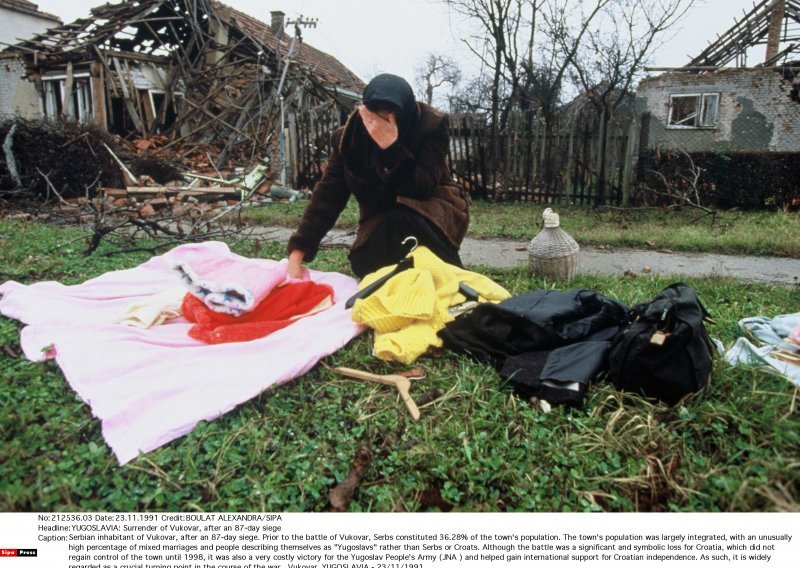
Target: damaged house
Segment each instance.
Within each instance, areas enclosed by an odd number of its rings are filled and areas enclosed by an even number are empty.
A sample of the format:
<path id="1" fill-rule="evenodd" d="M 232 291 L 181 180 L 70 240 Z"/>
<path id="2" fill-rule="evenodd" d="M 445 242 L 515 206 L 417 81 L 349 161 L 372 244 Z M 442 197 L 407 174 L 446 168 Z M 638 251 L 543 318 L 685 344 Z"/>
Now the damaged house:
<path id="1" fill-rule="evenodd" d="M 169 152 L 180 160 L 206 158 L 217 168 L 268 162 L 273 177 L 296 187 L 308 186 L 319 177 L 331 131 L 341 123 L 360 98 L 364 83 L 335 58 L 308 45 L 302 40 L 301 27 L 316 24 L 302 19 L 286 23 L 283 12 L 273 11 L 269 25 L 214 0 L 135 0 L 93 8 L 90 17 L 47 30 L 0 52 L 0 114 L 7 116 L 62 118 L 91 122 L 158 155 Z"/>
<path id="2" fill-rule="evenodd" d="M 665 73 L 641 80 L 636 93 L 638 104 L 645 112 L 642 127 L 642 150 L 658 156 L 664 151 L 675 151 L 694 158 L 693 166 L 704 171 L 710 190 L 715 191 L 738 183 L 739 188 L 721 201 L 730 206 L 783 204 L 798 196 L 796 176 L 800 162 L 800 0 L 762 0 L 700 54 L 683 67 L 671 69 L 650 69 Z M 763 187 L 746 187 L 746 180 L 752 180 Z M 760 57 L 757 63 L 749 65 L 754 53 Z M 645 155 L 645 168 L 655 166 Z"/>

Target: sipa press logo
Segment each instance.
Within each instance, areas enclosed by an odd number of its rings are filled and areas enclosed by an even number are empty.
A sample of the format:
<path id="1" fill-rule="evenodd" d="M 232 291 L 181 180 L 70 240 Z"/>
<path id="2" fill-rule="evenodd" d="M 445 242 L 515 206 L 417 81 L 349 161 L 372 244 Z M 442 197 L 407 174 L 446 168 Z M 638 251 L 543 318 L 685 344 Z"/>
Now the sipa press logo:
<path id="1" fill-rule="evenodd" d="M 5 557 L 37 557 L 37 549 L 18 549 L 0 548 L 0 558 Z"/>

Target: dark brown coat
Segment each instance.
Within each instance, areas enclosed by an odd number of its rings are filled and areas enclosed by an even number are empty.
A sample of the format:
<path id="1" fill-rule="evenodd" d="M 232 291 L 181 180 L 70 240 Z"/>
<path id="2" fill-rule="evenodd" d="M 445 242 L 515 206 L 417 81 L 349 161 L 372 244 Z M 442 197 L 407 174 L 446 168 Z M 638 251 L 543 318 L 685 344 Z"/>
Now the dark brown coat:
<path id="1" fill-rule="evenodd" d="M 459 187 L 453 182 L 446 162 L 449 142 L 448 119 L 446 115 L 423 103 L 417 103 L 418 111 L 417 119 L 407 132 L 401 132 L 399 140 L 386 150 L 380 150 L 371 140 L 357 111 L 352 114 L 344 126 L 336 130 L 332 136 L 332 152 L 323 178 L 315 186 L 309 203 L 297 230 L 289 240 L 288 251 L 298 249 L 304 252 L 306 262 L 314 259 L 321 241 L 334 224 L 345 207 L 351 194 L 356 198 L 360 209 L 358 233 L 352 247 L 356 249 L 365 243 L 385 212 L 399 204 L 411 208 L 430 221 L 458 248 L 463 239 L 469 222 L 468 206 Z"/>

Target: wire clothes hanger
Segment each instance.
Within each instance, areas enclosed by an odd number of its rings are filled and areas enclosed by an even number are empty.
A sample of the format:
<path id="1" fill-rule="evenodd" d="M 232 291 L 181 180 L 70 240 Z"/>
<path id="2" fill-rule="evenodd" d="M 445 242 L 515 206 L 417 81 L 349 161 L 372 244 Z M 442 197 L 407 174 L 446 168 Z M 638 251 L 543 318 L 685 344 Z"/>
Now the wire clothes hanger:
<path id="1" fill-rule="evenodd" d="M 414 258 L 411 256 L 406 256 L 398 262 L 393 270 L 369 285 L 360 290 L 348 299 L 345 304 L 345 309 L 352 309 L 357 299 L 365 299 L 374 293 L 390 279 L 397 274 L 414 267 Z M 408 236 L 400 243 L 406 247 L 408 242 L 414 242 L 408 254 L 414 251 L 418 246 L 418 241 L 416 237 L 412 236 Z"/>
<path id="2" fill-rule="evenodd" d="M 418 240 L 415 236 L 407 236 L 401 243 L 401 245 L 406 246 L 408 245 L 406 244 L 413 241 L 413 246 L 409 249 L 409 253 L 413 252 L 418 246 L 419 245 Z"/>

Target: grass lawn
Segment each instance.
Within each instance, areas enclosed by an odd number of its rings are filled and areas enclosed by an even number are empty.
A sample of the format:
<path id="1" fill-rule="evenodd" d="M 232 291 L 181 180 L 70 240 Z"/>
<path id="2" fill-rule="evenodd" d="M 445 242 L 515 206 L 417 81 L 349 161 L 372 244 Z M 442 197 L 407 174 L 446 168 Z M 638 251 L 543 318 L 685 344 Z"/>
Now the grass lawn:
<path id="1" fill-rule="evenodd" d="M 120 468 L 102 438 L 98 421 L 67 384 L 55 363 L 29 363 L 19 352 L 19 323 L 0 317 L 0 510 L 5 511 L 321 511 L 329 507 L 328 492 L 345 478 L 358 448 L 366 446 L 375 456 L 350 505 L 351 511 L 593 511 L 797 511 L 800 507 L 800 425 L 797 408 L 798 390 L 786 379 L 763 372 L 729 367 L 717 360 L 709 390 L 672 407 L 617 392 L 605 381 L 592 386 L 583 409 L 556 408 L 549 414 L 512 394 L 492 368 L 453 354 L 418 360 L 427 377 L 413 386 L 412 394 L 421 404 L 422 420 L 413 423 L 397 396 L 388 388 L 337 377 L 321 366 L 286 385 L 264 393 L 214 421 L 200 424 L 189 434 Z M 134 266 L 147 258 L 146 254 L 83 257 L 77 231 L 0 220 L 0 280 L 80 282 L 110 270 Z M 737 320 L 750 314 L 771 316 L 799 311 L 800 289 L 746 284 L 724 278 L 689 281 L 717 321 L 709 332 L 728 346 L 738 335 Z M 571 286 L 593 289 L 629 304 L 649 299 L 671 281 L 649 276 L 622 278 L 580 276 Z M 325 362 L 379 372 L 399 370 L 370 356 L 371 336 L 365 332 Z M 549 285 L 519 269 L 486 273 L 515 294 Z M 345 250 L 323 250 L 311 268 L 348 272 Z M 284 244 L 238 247 L 239 254 L 277 258 L 283 256 Z M 576 217 L 562 213 L 566 229 L 572 230 Z M 509 236 L 532 236 L 534 229 Z M 512 212 L 497 206 L 498 215 Z M 764 232 L 777 228 L 765 222 Z M 533 219 L 541 210 L 531 207 Z"/>

